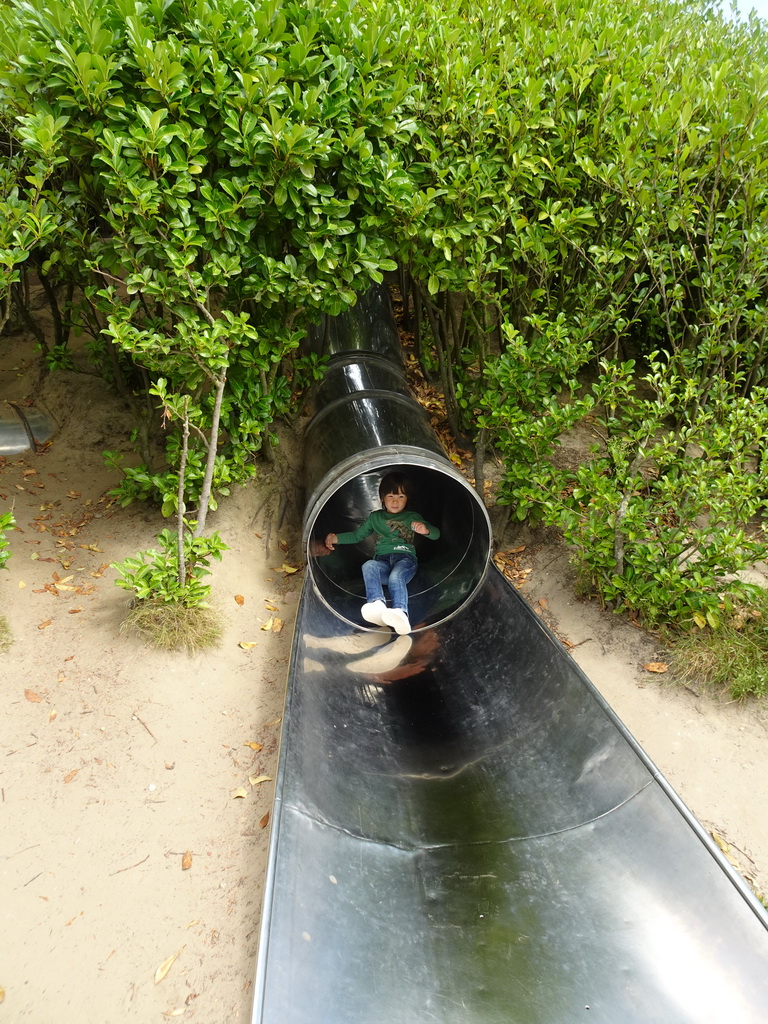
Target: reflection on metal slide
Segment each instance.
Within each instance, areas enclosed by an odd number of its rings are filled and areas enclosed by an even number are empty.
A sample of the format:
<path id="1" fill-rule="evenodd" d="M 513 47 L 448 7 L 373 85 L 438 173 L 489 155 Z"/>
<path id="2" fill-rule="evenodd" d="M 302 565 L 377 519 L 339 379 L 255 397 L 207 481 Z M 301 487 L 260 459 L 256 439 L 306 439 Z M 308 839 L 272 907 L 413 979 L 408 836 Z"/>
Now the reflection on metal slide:
<path id="1" fill-rule="evenodd" d="M 388 297 L 382 290 L 327 326 L 320 342 L 333 354 L 306 436 L 308 502 L 305 523 L 308 569 L 296 625 L 282 742 L 255 988 L 253 1024 L 721 1024 L 764 1024 L 768 1019 L 768 915 L 580 670 L 490 561 L 491 535 L 485 508 L 449 462 L 405 383 Z M 316 542 L 330 532 L 352 529 L 378 504 L 377 485 L 384 470 L 403 466 L 414 486 L 413 507 L 441 528 L 441 539 L 419 549 L 420 570 L 410 587 L 413 634 L 399 637 L 367 626 L 358 615 L 364 597 L 359 567 L 367 552 L 348 546 L 321 556 Z"/>
<path id="2" fill-rule="evenodd" d="M 51 417 L 35 408 L 26 406 L 20 401 L 14 402 L 6 399 L 0 406 L 0 456 L 7 456 L 20 453 L 30 449 L 34 451 L 52 436 L 54 429 Z"/>

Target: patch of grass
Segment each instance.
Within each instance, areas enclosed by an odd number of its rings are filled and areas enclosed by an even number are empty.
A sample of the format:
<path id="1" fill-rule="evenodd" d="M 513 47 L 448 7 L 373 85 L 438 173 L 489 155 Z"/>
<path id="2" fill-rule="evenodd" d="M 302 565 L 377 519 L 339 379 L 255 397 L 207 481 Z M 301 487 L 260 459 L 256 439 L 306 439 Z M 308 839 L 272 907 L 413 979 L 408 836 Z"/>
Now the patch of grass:
<path id="1" fill-rule="evenodd" d="M 676 674 L 685 682 L 697 681 L 727 691 L 732 699 L 742 701 L 751 697 L 765 697 L 768 693 L 768 592 L 762 592 L 754 605 L 742 608 L 729 620 L 716 629 L 678 638 L 674 644 Z"/>
<path id="2" fill-rule="evenodd" d="M 13 636 L 9 625 L 4 616 L 0 616 L 0 653 L 6 653 L 10 648 L 13 641 Z"/>
<path id="3" fill-rule="evenodd" d="M 164 650 L 185 650 L 190 653 L 218 646 L 223 632 L 223 627 L 220 614 L 211 607 L 187 607 L 179 603 L 148 600 L 137 602 L 129 612 L 120 630 L 136 632 L 142 640 L 150 646 Z"/>

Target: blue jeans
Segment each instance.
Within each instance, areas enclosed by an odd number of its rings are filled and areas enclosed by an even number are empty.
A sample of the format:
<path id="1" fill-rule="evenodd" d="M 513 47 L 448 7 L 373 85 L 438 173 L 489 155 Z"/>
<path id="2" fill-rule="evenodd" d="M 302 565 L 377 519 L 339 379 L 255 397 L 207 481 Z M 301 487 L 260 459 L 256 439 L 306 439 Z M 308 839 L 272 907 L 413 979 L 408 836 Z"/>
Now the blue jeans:
<path id="1" fill-rule="evenodd" d="M 384 585 L 388 586 L 394 608 L 399 608 L 408 614 L 408 596 L 407 585 L 413 579 L 418 567 L 417 560 L 410 554 L 397 552 L 387 555 L 379 555 L 363 564 L 362 573 L 365 586 L 367 602 L 382 601 L 386 603 L 383 590 Z"/>

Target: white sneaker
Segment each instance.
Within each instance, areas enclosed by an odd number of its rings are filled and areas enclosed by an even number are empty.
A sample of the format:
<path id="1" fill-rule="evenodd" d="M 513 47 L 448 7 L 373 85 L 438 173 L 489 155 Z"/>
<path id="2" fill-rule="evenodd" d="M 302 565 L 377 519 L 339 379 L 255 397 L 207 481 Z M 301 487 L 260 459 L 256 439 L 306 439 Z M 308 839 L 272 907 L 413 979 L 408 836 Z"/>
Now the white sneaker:
<path id="1" fill-rule="evenodd" d="M 364 604 L 361 609 L 361 615 L 367 621 L 376 625 L 386 625 L 383 615 L 386 611 L 386 606 L 383 601 L 380 600 Z"/>
<path id="2" fill-rule="evenodd" d="M 410 623 L 407 615 L 401 608 L 393 608 L 389 609 L 385 607 L 382 613 L 383 624 L 387 625 L 394 629 L 399 635 L 409 634 L 411 631 Z"/>

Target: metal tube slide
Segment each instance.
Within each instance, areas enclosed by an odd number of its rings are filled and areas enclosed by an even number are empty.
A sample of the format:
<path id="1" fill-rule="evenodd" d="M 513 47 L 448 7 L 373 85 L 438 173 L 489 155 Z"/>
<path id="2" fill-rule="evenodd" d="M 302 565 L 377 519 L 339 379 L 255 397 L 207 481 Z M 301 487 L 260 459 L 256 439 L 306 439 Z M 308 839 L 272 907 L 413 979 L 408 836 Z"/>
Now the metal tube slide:
<path id="1" fill-rule="evenodd" d="M 394 331 L 381 294 L 348 321 L 355 356 L 343 352 L 344 318 L 324 333 L 337 347 L 307 435 L 306 577 L 294 637 L 256 975 L 253 1024 L 659 1024 L 764 1024 L 768 1017 L 768 915 L 578 667 L 523 600 L 490 563 L 490 533 L 486 512 L 443 454 L 407 391 L 397 358 L 388 367 L 364 323 L 371 309 Z M 355 525 L 378 503 L 375 484 L 384 470 L 405 465 L 415 480 L 420 512 L 445 529 L 446 543 L 420 570 L 411 637 L 373 630 L 358 619 L 360 551 L 342 561 L 321 555 L 317 541 L 328 531 Z"/>
<path id="2" fill-rule="evenodd" d="M 50 416 L 33 407 L 26 406 L 20 402 L 12 402 L 7 400 L 0 405 L 0 456 L 8 457 L 35 448 L 50 439 L 55 430 Z"/>

